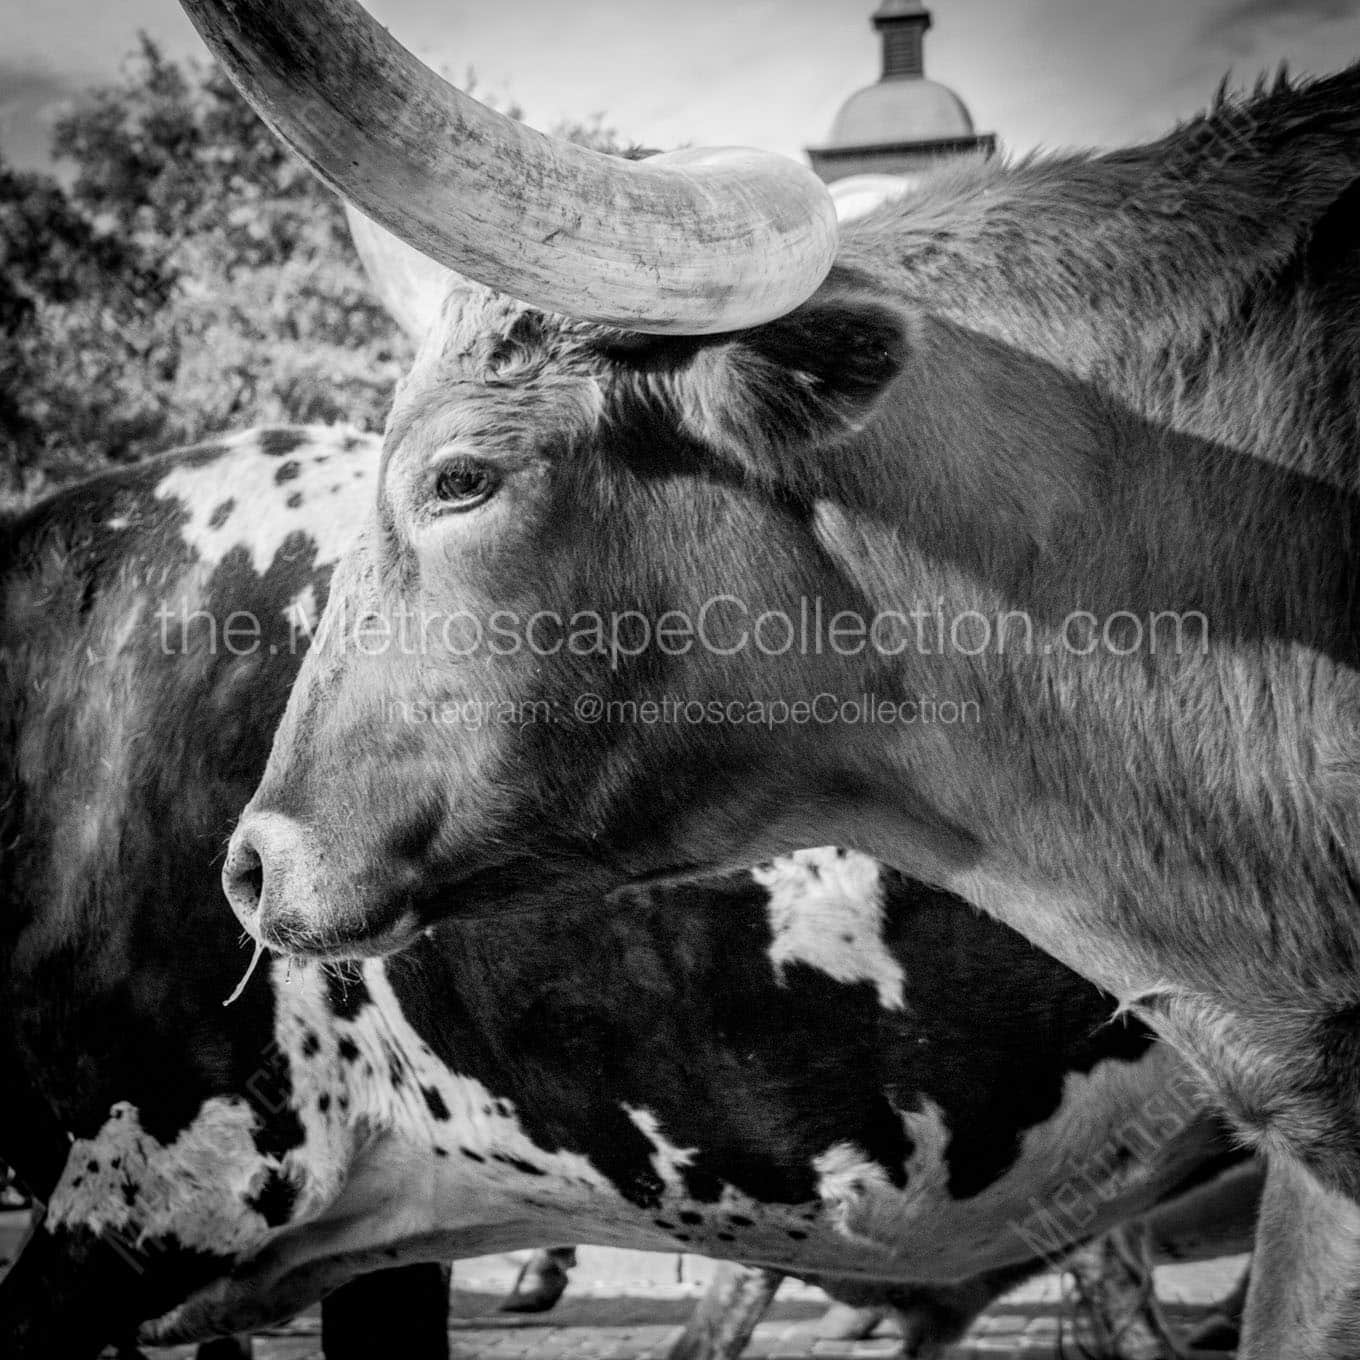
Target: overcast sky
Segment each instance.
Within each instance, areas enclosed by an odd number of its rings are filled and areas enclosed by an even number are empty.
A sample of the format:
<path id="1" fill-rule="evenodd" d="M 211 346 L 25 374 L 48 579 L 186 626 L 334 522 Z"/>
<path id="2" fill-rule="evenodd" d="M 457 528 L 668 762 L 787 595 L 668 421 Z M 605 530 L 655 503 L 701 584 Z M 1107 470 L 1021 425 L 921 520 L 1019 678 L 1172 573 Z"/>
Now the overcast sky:
<path id="1" fill-rule="evenodd" d="M 876 0 L 369 0 L 369 9 L 424 60 L 458 77 L 471 65 L 486 89 L 516 98 L 536 125 L 601 112 L 624 137 L 649 145 L 743 143 L 795 154 L 823 141 L 840 101 L 878 75 L 878 40 L 868 23 Z M 926 50 L 928 74 L 959 91 L 983 131 L 996 131 L 1009 149 L 1122 143 L 1153 134 L 1204 105 L 1221 77 L 1230 71 L 1241 83 L 1286 59 L 1295 71 L 1327 72 L 1360 57 L 1360 0 L 937 0 Z M 53 109 L 84 85 L 112 77 L 144 28 L 176 55 L 202 49 L 174 0 L 0 0 L 0 141 L 11 158 L 30 165 L 41 158 Z"/>

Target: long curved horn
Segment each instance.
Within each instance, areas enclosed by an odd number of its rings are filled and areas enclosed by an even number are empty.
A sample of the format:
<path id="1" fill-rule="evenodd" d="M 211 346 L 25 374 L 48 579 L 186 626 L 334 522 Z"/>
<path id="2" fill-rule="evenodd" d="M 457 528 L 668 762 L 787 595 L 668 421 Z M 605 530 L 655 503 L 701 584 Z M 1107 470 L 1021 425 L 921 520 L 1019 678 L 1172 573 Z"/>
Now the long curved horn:
<path id="1" fill-rule="evenodd" d="M 836 219 L 829 194 L 811 172 L 785 157 L 742 149 L 676 153 L 631 163 L 550 138 L 485 107 L 449 85 L 394 40 L 355 0 L 180 0 L 205 42 L 271 128 L 341 195 L 420 252 L 463 275 L 546 309 L 635 330 L 697 335 L 743 328 L 787 313 L 812 294 L 830 268 L 836 248 Z"/>

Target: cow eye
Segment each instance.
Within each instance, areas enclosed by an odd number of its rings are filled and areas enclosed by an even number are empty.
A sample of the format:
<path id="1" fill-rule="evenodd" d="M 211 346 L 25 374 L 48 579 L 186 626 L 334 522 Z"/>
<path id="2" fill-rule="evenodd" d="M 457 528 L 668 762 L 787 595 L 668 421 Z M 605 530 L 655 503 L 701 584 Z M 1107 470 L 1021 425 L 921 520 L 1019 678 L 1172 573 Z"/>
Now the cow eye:
<path id="1" fill-rule="evenodd" d="M 434 483 L 434 496 L 450 510 L 467 510 L 481 504 L 490 498 L 500 486 L 501 478 L 497 470 L 482 462 L 468 458 L 459 458 L 445 463 L 436 471 Z"/>

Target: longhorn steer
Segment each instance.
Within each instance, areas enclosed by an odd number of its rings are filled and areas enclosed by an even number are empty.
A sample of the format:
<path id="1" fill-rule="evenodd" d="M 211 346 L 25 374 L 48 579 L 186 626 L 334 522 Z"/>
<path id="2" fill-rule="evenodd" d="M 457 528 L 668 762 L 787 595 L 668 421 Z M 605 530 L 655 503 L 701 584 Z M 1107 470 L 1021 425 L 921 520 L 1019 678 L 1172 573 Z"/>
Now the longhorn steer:
<path id="1" fill-rule="evenodd" d="M 230 810 L 263 765 L 267 737 L 327 591 L 330 568 L 377 470 L 376 441 L 342 431 L 267 429 L 73 485 L 6 527 L 0 611 L 5 949 L 0 953 L 5 1124 L 0 1145 L 49 1200 L 42 1228 L 0 1290 L 5 1354 L 75 1357 L 203 1286 L 219 1305 L 184 1315 L 184 1330 L 232 1331 L 288 1314 L 360 1269 L 564 1237 L 747 1255 L 790 1269 L 887 1273 L 924 1344 L 960 1329 L 998 1289 L 1083 1237 L 1211 1171 L 1227 1156 L 1218 1129 L 1189 1102 L 1177 1064 L 1139 1025 L 1109 1020 L 1111 1001 L 1017 938 L 944 895 L 887 876 L 862 857 L 813 853 L 725 884 L 679 890 L 640 912 L 553 894 L 548 884 L 505 882 L 473 908 L 508 913 L 496 922 L 455 928 L 359 975 L 279 962 L 252 979 L 229 1009 L 221 1007 L 247 961 L 215 881 Z M 438 1269 L 384 1284 L 383 1342 L 437 1355 L 444 1343 Z M 327 1302 L 327 1356 L 361 1352 L 376 1293 L 369 1284 Z M 892 1253 L 862 1242 L 852 1186 L 862 1178 L 896 1226 Z"/>
<path id="2" fill-rule="evenodd" d="M 1347 1358 L 1360 1346 L 1360 710 L 1356 641 L 1360 379 L 1360 69 L 1227 101 L 1154 144 L 1102 155 L 959 167 L 845 229 L 834 268 L 813 296 L 774 321 L 761 306 L 716 307 L 703 211 L 673 210 L 695 237 L 693 257 L 647 252 L 645 237 L 670 205 L 668 166 L 641 165 L 645 203 L 626 195 L 639 181 L 512 135 L 438 82 L 352 4 L 184 1 L 246 92 L 330 180 L 417 248 L 527 301 L 456 286 L 390 413 L 377 508 L 332 597 L 333 628 L 301 672 L 265 777 L 236 831 L 224 878 L 240 920 L 266 943 L 317 956 L 395 949 L 462 900 L 457 886 L 521 861 L 542 875 L 586 861 L 626 879 L 698 874 L 822 842 L 843 842 L 967 899 L 1099 984 L 1173 1041 L 1272 1166 L 1243 1351 L 1251 1360 Z M 737 201 L 763 226 L 790 218 L 754 171 L 748 193 L 714 191 L 713 229 L 725 241 Z M 602 202 L 633 246 L 626 287 L 589 263 Z M 515 229 L 515 205 L 546 184 L 563 200 Z M 495 714 L 477 730 L 411 720 L 430 711 Z M 420 644 L 375 648 L 375 622 Z M 538 248 L 547 239 L 563 251 L 557 277 Z M 515 276 L 517 251 L 543 267 Z M 482 198 L 457 214 L 465 184 Z"/>

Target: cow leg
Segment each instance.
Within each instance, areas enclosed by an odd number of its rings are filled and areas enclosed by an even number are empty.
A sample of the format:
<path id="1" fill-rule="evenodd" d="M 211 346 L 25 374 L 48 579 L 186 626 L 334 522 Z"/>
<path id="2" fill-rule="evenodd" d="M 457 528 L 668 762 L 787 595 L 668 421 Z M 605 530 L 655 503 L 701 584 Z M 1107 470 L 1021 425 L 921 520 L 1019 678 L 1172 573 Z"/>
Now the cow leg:
<path id="1" fill-rule="evenodd" d="M 1360 1207 L 1337 1193 L 1323 1188 L 1307 1169 L 1281 1157 L 1272 1158 L 1268 1167 L 1248 1294 L 1240 1360 L 1353 1360 L 1360 1355 Z"/>
<path id="2" fill-rule="evenodd" d="M 1142 1220 L 1147 1230 L 1149 1247 L 1154 1263 L 1161 1264 L 1212 1260 L 1249 1252 L 1256 1234 L 1264 1176 L 1264 1162 L 1254 1159 L 1150 1211 Z"/>
<path id="3" fill-rule="evenodd" d="M 884 1297 L 896 1318 L 902 1337 L 902 1360 L 935 1360 L 963 1337 L 980 1314 L 998 1297 L 1034 1275 L 1039 1267 L 1035 1262 L 989 1272 L 952 1286 L 892 1286 Z"/>
<path id="4" fill-rule="evenodd" d="M 196 1351 L 195 1360 L 252 1360 L 253 1352 L 252 1338 L 248 1335 L 214 1339 L 200 1344 Z"/>
<path id="5" fill-rule="evenodd" d="M 30 1196 L 45 1203 L 60 1180 L 70 1148 L 70 1139 L 49 1105 L 22 1076 L 19 1059 L 10 1049 L 0 1049 L 0 1106 L 5 1112 L 2 1154 L 5 1162 Z M 6 1015 L 0 1023 L 12 1023 Z"/>
<path id="6" fill-rule="evenodd" d="M 1063 1266 L 1072 1276 L 1076 1285 L 1078 1330 L 1090 1353 L 1112 1360 L 1173 1360 L 1181 1351 L 1157 1303 L 1146 1231 L 1140 1224 L 1115 1230 L 1078 1248 Z"/>
<path id="7" fill-rule="evenodd" d="M 394 1355 L 406 1360 L 449 1360 L 448 1327 L 450 1267 L 439 1263 L 421 1263 L 360 1275 L 329 1294 L 322 1301 L 322 1348 L 326 1360 L 370 1360 L 379 1356 Z"/>
<path id="8" fill-rule="evenodd" d="M 92 1360 L 109 1340 L 134 1335 L 145 1297 L 134 1271 L 106 1245 L 83 1234 L 76 1240 L 65 1234 L 53 1235 L 40 1226 L 30 1237 L 0 1283 L 0 1329 L 6 1360 L 48 1360 L 59 1355 L 64 1360 Z"/>
<path id="9" fill-rule="evenodd" d="M 818 1277 L 815 1281 L 833 1301 L 832 1306 L 819 1322 L 817 1332 L 820 1337 L 837 1340 L 866 1340 L 888 1316 L 901 1313 L 888 1301 L 893 1285 L 855 1280 Z"/>
<path id="10" fill-rule="evenodd" d="M 818 1338 L 833 1340 L 854 1341 L 869 1339 L 891 1310 L 881 1306 L 857 1306 L 835 1301 L 816 1325 Z"/>
<path id="11" fill-rule="evenodd" d="M 566 1288 L 570 1271 L 577 1265 L 574 1245 L 536 1250 L 521 1268 L 510 1293 L 500 1305 L 498 1311 L 509 1313 L 538 1313 L 548 1311 L 556 1305 Z"/>
<path id="12" fill-rule="evenodd" d="M 1188 1339 L 1192 1351 L 1202 1350 L 1234 1353 L 1238 1350 L 1251 1274 L 1249 1265 L 1231 1292 L 1220 1301 L 1213 1314 L 1197 1327 Z"/>
<path id="13" fill-rule="evenodd" d="M 667 1360 L 736 1360 L 748 1344 L 755 1329 L 771 1303 L 784 1277 L 780 1272 L 726 1263 L 720 1265 L 708 1289 L 700 1300 L 680 1336 L 668 1351 Z"/>

